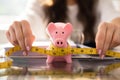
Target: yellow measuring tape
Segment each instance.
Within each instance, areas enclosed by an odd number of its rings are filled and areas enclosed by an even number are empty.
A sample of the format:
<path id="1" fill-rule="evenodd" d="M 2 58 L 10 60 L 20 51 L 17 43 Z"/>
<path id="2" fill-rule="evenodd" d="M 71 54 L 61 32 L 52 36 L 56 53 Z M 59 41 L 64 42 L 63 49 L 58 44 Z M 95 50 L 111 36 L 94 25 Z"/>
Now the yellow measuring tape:
<path id="1" fill-rule="evenodd" d="M 8 68 L 12 66 L 12 59 L 8 58 L 0 58 L 0 59 L 4 59 L 6 60 L 1 61 L 3 60 L 1 60 L 0 65 L 0 69 L 4 68 Z"/>
<path id="2" fill-rule="evenodd" d="M 37 47 L 33 46 L 35 47 L 32 47 L 30 51 L 33 52 L 35 52 L 39 54 L 44 54 L 54 56 L 62 56 L 70 54 L 88 54 L 93 55 L 97 54 L 97 52 L 95 48 L 76 48 L 74 47 L 60 48 L 52 46 L 49 50 L 45 48 Z M 8 57 L 12 54 L 17 51 L 20 51 L 22 49 L 18 46 L 11 48 L 7 51 L 6 51 L 5 55 Z M 9 68 L 12 64 L 12 60 L 7 60 L 4 62 L 0 62 L 0 69 L 5 68 Z M 110 56 L 116 58 L 120 58 L 120 53 L 119 52 L 115 52 L 111 50 L 108 50 L 106 53 L 107 56 Z"/>
<path id="3" fill-rule="evenodd" d="M 72 47 L 74 48 L 70 47 L 64 48 L 52 47 L 54 48 L 47 50 L 49 49 L 38 47 L 34 47 L 36 46 L 32 47 L 30 51 L 33 52 L 35 52 L 39 54 L 44 54 L 54 56 L 62 56 L 70 54 L 88 54 L 93 55 L 97 54 L 97 52 L 95 48 L 76 48 Z M 4 54 L 8 57 L 13 53 L 17 51 L 20 51 L 22 49 L 18 46 L 11 48 Z M 111 50 L 108 50 L 106 53 L 107 56 L 110 56 L 116 58 L 120 58 L 120 53 L 119 52 L 115 52 Z"/>

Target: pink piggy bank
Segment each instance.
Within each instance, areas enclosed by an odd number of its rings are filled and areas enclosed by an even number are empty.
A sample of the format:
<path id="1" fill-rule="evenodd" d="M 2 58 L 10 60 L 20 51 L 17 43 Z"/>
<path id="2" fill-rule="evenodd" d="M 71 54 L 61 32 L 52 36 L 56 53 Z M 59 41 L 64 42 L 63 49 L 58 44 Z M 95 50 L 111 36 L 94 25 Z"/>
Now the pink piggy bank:
<path id="1" fill-rule="evenodd" d="M 56 47 L 64 48 L 68 47 L 69 44 L 68 44 L 67 40 L 70 35 L 72 32 L 72 25 L 69 23 L 64 24 L 66 23 L 59 23 L 61 22 L 57 23 L 51 23 L 53 22 L 49 23 L 47 28 L 47 32 L 51 40 L 53 46 L 54 45 Z M 65 61 L 67 63 L 72 63 L 71 54 L 63 56 L 52 56 L 48 55 L 47 58 L 46 62 L 49 63 L 51 63 L 55 61 Z M 49 48 L 50 50 L 50 47 Z"/>

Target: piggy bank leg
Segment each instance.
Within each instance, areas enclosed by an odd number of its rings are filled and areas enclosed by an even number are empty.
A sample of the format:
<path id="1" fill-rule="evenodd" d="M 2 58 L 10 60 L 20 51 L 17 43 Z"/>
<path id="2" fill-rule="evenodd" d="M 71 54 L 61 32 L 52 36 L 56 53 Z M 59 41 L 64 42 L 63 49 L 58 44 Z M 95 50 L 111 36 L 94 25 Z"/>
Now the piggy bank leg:
<path id="1" fill-rule="evenodd" d="M 65 69 L 67 72 L 71 72 L 72 70 L 72 64 L 66 64 Z"/>
<path id="2" fill-rule="evenodd" d="M 52 63 L 54 58 L 53 56 L 49 56 L 48 54 L 47 58 L 46 63 Z"/>
<path id="3" fill-rule="evenodd" d="M 66 55 L 64 58 L 67 63 L 72 63 L 71 53 L 70 55 Z"/>

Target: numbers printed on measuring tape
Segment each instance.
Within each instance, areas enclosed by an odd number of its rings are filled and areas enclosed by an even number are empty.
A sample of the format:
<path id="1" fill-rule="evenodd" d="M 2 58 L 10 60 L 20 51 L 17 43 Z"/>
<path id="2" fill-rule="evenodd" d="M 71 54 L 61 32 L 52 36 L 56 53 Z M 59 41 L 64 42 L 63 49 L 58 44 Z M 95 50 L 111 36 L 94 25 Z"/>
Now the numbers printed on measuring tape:
<path id="1" fill-rule="evenodd" d="M 97 54 L 97 52 L 95 48 L 74 48 L 70 47 L 66 48 L 57 48 L 49 49 L 37 47 L 33 46 L 35 47 L 32 47 L 30 51 L 33 52 L 35 52 L 39 54 L 44 54 L 54 56 L 62 56 L 70 54 L 88 54 L 92 55 Z M 17 51 L 19 51 L 22 49 L 18 46 L 11 48 L 4 54 L 7 56 L 6 59 L 6 61 L 2 62 L 0 62 L 0 69 L 6 68 L 10 68 L 12 65 L 12 60 L 9 58 L 8 60 L 7 58 L 12 54 Z M 67 73 L 59 71 L 46 71 L 42 70 L 40 71 L 32 71 L 28 73 L 31 75 L 55 75 L 59 74 L 65 76 L 67 76 Z M 72 78 L 73 77 L 78 77 L 76 76 L 83 77 L 96 77 L 97 75 L 97 73 L 93 72 L 85 72 L 81 74 L 70 74 Z M 105 67 L 104 71 L 106 74 L 112 70 L 116 68 L 119 68 L 120 67 L 120 63 L 116 63 L 111 65 L 110 65 L 106 67 Z M 112 50 L 108 50 L 106 53 L 106 55 L 111 56 L 116 58 L 120 58 L 120 53 L 111 51 Z M 22 73 L 21 70 L 11 70 L 13 71 L 9 71 L 4 74 L 1 75 L 17 74 Z"/>
<path id="2" fill-rule="evenodd" d="M 35 47 L 32 47 L 30 51 L 33 52 L 35 52 L 39 54 L 44 54 L 54 56 L 62 56 L 70 54 L 92 54 L 90 55 L 94 54 L 92 55 L 97 54 L 97 52 L 95 48 L 71 48 L 73 47 L 65 48 L 57 48 L 57 47 L 51 50 L 52 49 L 49 49 L 37 47 L 33 46 Z M 120 58 L 120 53 L 119 52 L 115 52 L 111 50 L 108 50 L 106 53 L 107 56 L 115 57 L 116 58 Z M 20 47 L 16 46 L 18 47 L 14 47 L 10 49 L 5 53 L 7 57 L 8 56 L 9 56 L 13 53 L 20 50 Z"/>
<path id="3" fill-rule="evenodd" d="M 70 54 L 88 54 L 93 55 L 97 54 L 97 52 L 95 48 L 74 48 L 70 47 L 64 48 L 52 47 L 49 49 L 38 47 L 33 46 L 30 51 L 33 52 L 35 52 L 39 54 L 42 54 L 54 56 L 62 56 Z M 18 46 L 11 48 L 4 54 L 8 57 L 14 53 L 14 52 L 19 51 L 22 49 Z M 12 65 L 12 61 L 8 60 L 4 61 L 6 62 L 0 62 L 0 69 L 3 68 L 8 68 Z M 120 58 L 120 53 L 118 52 L 113 52 L 112 50 L 108 50 L 106 53 L 107 56 L 115 57 L 116 58 Z"/>

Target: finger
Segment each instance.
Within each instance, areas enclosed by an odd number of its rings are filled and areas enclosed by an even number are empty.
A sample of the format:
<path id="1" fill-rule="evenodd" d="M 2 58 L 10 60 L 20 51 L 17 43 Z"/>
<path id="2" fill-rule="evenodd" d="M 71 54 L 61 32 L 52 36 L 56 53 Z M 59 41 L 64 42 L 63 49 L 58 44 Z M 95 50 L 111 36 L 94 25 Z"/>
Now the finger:
<path id="1" fill-rule="evenodd" d="M 25 40 L 25 46 L 28 51 L 29 51 L 32 45 L 34 38 L 33 34 L 32 36 L 32 32 L 30 26 L 30 25 L 26 20 L 22 20 L 21 23 L 23 31 L 23 33 Z"/>
<path id="2" fill-rule="evenodd" d="M 106 33 L 104 45 L 102 52 L 103 50 L 102 55 L 103 56 L 104 56 L 106 52 L 110 47 L 111 42 L 112 40 L 112 38 L 114 34 L 115 29 L 114 31 L 114 26 L 111 24 L 110 23 L 106 24 L 107 28 L 106 29 Z M 102 58 L 103 58 L 103 57 L 102 56 Z"/>
<path id="3" fill-rule="evenodd" d="M 120 28 L 118 26 L 114 25 L 115 29 L 112 40 L 110 46 L 110 48 L 116 47 L 116 46 L 120 45 Z"/>
<path id="4" fill-rule="evenodd" d="M 15 32 L 13 28 L 14 27 L 10 27 L 9 32 L 9 34 L 11 42 L 14 46 L 18 45 L 18 43 L 16 37 Z"/>
<path id="5" fill-rule="evenodd" d="M 16 37 L 17 40 L 19 45 L 23 51 L 26 51 L 25 42 L 24 43 L 24 38 L 21 26 L 20 22 L 14 22 L 14 25 L 13 26 L 15 31 Z"/>
<path id="6" fill-rule="evenodd" d="M 12 43 L 11 40 L 9 31 L 6 31 L 6 36 L 8 40 Z"/>
<path id="7" fill-rule="evenodd" d="M 10 31 L 9 29 L 6 33 L 6 36 L 10 43 L 15 46 L 18 45 L 16 42 L 11 40 L 10 32 L 8 31 Z"/>
<path id="8" fill-rule="evenodd" d="M 35 39 L 35 36 L 32 35 L 30 38 L 29 36 L 25 38 L 26 46 L 27 50 L 29 51 L 31 48 L 32 44 Z M 28 50 L 28 48 L 29 48 L 29 49 Z"/>
<path id="9" fill-rule="evenodd" d="M 105 39 L 106 35 L 107 23 L 103 22 L 105 23 L 101 23 L 98 28 L 98 32 L 97 32 L 95 40 L 96 42 L 96 47 L 97 51 L 101 58 L 102 51 L 104 47 Z"/>

